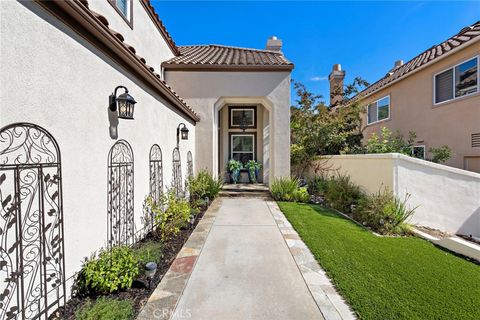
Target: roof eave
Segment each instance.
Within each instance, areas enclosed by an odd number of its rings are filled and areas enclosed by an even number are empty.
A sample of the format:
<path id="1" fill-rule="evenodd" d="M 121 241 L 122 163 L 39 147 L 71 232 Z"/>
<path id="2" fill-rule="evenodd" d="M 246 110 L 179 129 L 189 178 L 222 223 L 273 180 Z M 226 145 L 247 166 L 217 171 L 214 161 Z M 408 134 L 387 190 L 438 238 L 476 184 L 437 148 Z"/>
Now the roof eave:
<path id="1" fill-rule="evenodd" d="M 162 67 L 166 71 L 228 71 L 245 72 L 249 71 L 266 72 L 280 72 L 291 71 L 295 68 L 293 64 L 283 65 L 218 65 L 196 64 L 178 64 L 166 63 L 162 63 Z"/>
<path id="2" fill-rule="evenodd" d="M 159 92 L 164 97 L 191 120 L 195 122 L 200 121 L 200 118 L 184 103 L 180 97 L 175 94 L 159 79 L 154 74 L 145 63 L 140 60 L 140 57 L 136 56 L 126 45 L 110 32 L 110 29 L 101 22 L 93 14 L 85 5 L 78 0 L 66 1 L 50 1 L 34 0 L 39 4 L 73 29 L 82 32 L 76 28 L 70 19 L 72 19 L 84 29 L 92 35 L 98 41 L 110 51 L 105 54 L 112 55 L 116 55 L 111 57 L 119 59 L 148 84 Z M 90 40 L 81 34 L 86 41 Z M 68 15 L 68 20 L 63 16 L 66 14 Z M 62 15 L 59 15 L 59 9 Z"/>
<path id="3" fill-rule="evenodd" d="M 409 77 L 439 61 L 440 61 L 459 51 L 464 49 L 469 46 L 479 41 L 480 41 L 480 35 L 472 40 L 468 41 L 457 47 L 451 50 L 437 58 L 421 66 L 390 82 L 378 89 L 368 94 L 361 96 L 363 91 L 367 90 L 368 88 L 363 90 L 355 96 L 350 99 L 348 104 L 355 102 L 360 101 L 369 97 L 377 93 L 382 90 L 391 86 Z M 374 83 L 373 85 L 379 81 L 381 81 L 383 78 Z"/>

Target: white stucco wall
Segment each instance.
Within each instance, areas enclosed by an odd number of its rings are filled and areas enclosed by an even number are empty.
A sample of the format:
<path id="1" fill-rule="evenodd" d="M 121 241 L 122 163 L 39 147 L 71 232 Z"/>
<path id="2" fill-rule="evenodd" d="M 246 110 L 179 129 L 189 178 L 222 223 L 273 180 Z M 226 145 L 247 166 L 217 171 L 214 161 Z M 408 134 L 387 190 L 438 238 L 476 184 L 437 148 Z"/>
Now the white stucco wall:
<path id="1" fill-rule="evenodd" d="M 118 139 L 124 139 L 131 144 L 134 154 L 134 192 L 135 222 L 137 230 L 141 228 L 142 202 L 149 192 L 149 152 L 152 145 L 156 143 L 161 147 L 163 155 L 164 184 L 168 186 L 172 181 L 172 152 L 176 144 L 176 128 L 179 123 L 184 122 L 190 131 L 189 140 L 180 142 L 182 173 L 186 174 L 186 155 L 190 149 L 195 157 L 195 127 L 160 97 L 155 95 L 138 81 L 83 39 L 34 4 L 28 4 L 28 8 L 16 1 L 1 2 L 0 101 L 0 127 L 17 122 L 29 122 L 41 126 L 50 132 L 59 144 L 62 160 L 66 276 L 71 277 L 80 267 L 82 259 L 105 245 L 107 236 L 107 159 L 110 148 L 117 140 L 110 138 L 109 125 L 108 97 L 116 86 L 123 84 L 137 101 L 134 120 L 120 120 L 118 126 Z"/>
<path id="2" fill-rule="evenodd" d="M 147 64 L 153 67 L 157 73 L 161 74 L 161 63 L 174 57 L 174 55 L 159 31 L 152 21 L 142 4 L 137 0 L 131 0 L 133 12 L 133 30 L 117 11 L 111 5 L 108 0 L 89 0 L 89 8 L 94 11 L 104 16 L 109 22 L 109 27 L 123 35 L 126 43 L 133 46 L 136 50 L 137 54 L 145 58 Z"/>
<path id="3" fill-rule="evenodd" d="M 205 168 L 217 173 L 218 167 L 222 168 L 226 164 L 222 163 L 218 164 L 218 143 L 215 137 L 217 127 L 215 118 L 216 108 L 231 105 L 249 105 L 260 104 L 271 111 L 269 125 L 264 127 L 264 136 L 269 137 L 271 144 L 266 149 L 270 153 L 263 159 L 269 161 L 270 182 L 273 177 L 286 176 L 290 174 L 290 72 L 212 72 L 170 71 L 166 70 L 165 75 L 166 81 L 191 105 L 195 107 L 202 120 L 197 126 L 197 148 L 196 168 Z M 199 152 L 207 149 L 213 150 L 210 152 Z"/>
<path id="4" fill-rule="evenodd" d="M 350 176 L 353 182 L 363 187 L 365 191 L 371 193 L 376 192 L 383 186 L 389 187 L 397 197 L 403 199 L 407 193 L 412 195 L 408 203 L 411 207 L 419 206 L 410 222 L 416 224 L 427 226 L 456 234 L 480 236 L 480 174 L 475 173 L 398 154 L 374 154 L 370 155 L 346 155 L 328 156 L 323 158 L 321 166 L 330 170 L 334 170 Z M 309 176 L 314 175 L 310 170 Z"/>

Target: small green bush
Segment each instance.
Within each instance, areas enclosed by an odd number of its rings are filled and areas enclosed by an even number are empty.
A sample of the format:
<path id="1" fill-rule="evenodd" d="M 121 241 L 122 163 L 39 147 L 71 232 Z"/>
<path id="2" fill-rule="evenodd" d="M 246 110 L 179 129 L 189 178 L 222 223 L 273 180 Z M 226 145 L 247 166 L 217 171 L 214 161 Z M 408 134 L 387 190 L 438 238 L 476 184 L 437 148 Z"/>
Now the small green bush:
<path id="1" fill-rule="evenodd" d="M 315 177 L 308 182 L 308 192 L 311 194 L 316 196 L 323 195 L 326 193 L 328 186 L 329 179 L 325 176 L 321 175 Z"/>
<path id="2" fill-rule="evenodd" d="M 287 201 L 304 202 L 308 202 L 310 197 L 308 193 L 307 188 L 299 186 L 299 181 L 295 178 L 286 177 L 282 177 L 274 180 L 271 185 L 271 193 L 274 199 L 278 201 Z"/>
<path id="3" fill-rule="evenodd" d="M 346 175 L 342 175 L 338 174 L 338 175 L 331 177 L 328 181 L 325 194 L 325 199 L 328 204 L 333 208 L 344 213 L 350 213 L 352 206 L 356 206 L 360 199 L 364 197 L 364 194 L 361 190 L 359 186 L 350 181 L 350 177 Z"/>
<path id="4" fill-rule="evenodd" d="M 452 155 L 452 151 L 451 148 L 446 145 L 436 148 L 430 148 L 429 151 L 432 155 L 431 161 L 435 163 L 443 163 L 450 159 Z"/>
<path id="5" fill-rule="evenodd" d="M 216 179 L 206 170 L 202 170 L 195 176 L 189 178 L 189 192 L 193 202 L 198 199 L 203 199 L 207 197 L 212 200 L 216 197 L 221 190 L 223 186 L 223 179 L 220 178 Z"/>
<path id="6" fill-rule="evenodd" d="M 148 240 L 148 241 L 140 243 L 133 249 L 135 255 L 141 266 L 144 266 L 148 262 L 152 261 L 157 263 L 160 262 L 163 256 L 163 247 L 161 242 L 159 241 Z"/>
<path id="7" fill-rule="evenodd" d="M 139 275 L 139 262 L 131 248 L 124 246 L 120 246 L 109 249 L 101 249 L 97 258 L 94 253 L 90 259 L 86 259 L 79 274 L 77 282 L 77 287 L 80 293 L 91 294 L 99 294 L 111 293 L 121 289 L 126 289 L 131 287 L 133 280 Z"/>
<path id="8" fill-rule="evenodd" d="M 155 223 L 157 227 L 157 231 L 163 241 L 169 241 L 173 236 L 177 235 L 181 228 L 187 226 L 190 219 L 191 209 L 188 201 L 185 199 L 177 197 L 174 190 L 172 189 L 163 194 L 161 200 L 161 204 L 159 205 L 154 202 L 150 199 L 146 199 L 154 215 Z"/>
<path id="9" fill-rule="evenodd" d="M 133 319 L 134 310 L 132 301 L 126 300 L 121 300 L 103 297 L 101 297 L 93 302 L 91 301 L 87 302 L 82 308 L 75 313 L 75 318 L 78 320 L 128 320 Z"/>
<path id="10" fill-rule="evenodd" d="M 358 207 L 354 211 L 352 215 L 356 220 L 364 225 L 369 226 L 373 230 L 381 234 L 409 234 L 409 227 L 406 222 L 413 214 L 416 208 L 408 208 L 406 204 L 410 196 L 408 195 L 402 200 L 393 196 L 392 192 L 387 189 L 383 189 L 374 194 L 366 196 L 360 200 Z"/>

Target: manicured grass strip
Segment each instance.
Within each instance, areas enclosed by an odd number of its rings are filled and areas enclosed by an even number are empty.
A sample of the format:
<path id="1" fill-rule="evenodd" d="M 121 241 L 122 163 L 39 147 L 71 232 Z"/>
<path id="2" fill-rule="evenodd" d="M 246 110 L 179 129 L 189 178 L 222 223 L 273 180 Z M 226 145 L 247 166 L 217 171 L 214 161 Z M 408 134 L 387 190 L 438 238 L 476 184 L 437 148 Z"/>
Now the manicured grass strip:
<path id="1" fill-rule="evenodd" d="M 320 206 L 294 203 L 280 202 L 279 206 L 321 265 L 332 279 L 338 289 L 361 319 L 480 319 L 480 266 L 437 248 L 432 244 L 416 237 L 400 238 L 377 237 L 350 221 Z"/>
<path id="2" fill-rule="evenodd" d="M 100 297 L 95 301 L 86 303 L 80 310 L 76 312 L 75 317 L 78 320 L 129 320 L 133 318 L 133 313 L 134 313 L 132 301 L 114 299 L 110 298 Z"/>

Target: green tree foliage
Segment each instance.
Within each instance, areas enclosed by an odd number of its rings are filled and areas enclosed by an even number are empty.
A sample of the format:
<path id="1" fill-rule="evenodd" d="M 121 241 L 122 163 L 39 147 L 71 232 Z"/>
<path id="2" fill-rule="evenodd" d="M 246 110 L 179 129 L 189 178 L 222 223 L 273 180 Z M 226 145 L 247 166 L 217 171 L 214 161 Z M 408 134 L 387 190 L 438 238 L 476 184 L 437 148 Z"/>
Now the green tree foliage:
<path id="1" fill-rule="evenodd" d="M 297 96 L 296 105 L 291 107 L 291 160 L 293 165 L 299 166 L 304 168 L 308 166 L 313 159 L 318 155 L 349 153 L 361 147 L 362 134 L 360 130 L 361 124 L 361 107 L 357 104 L 353 103 L 347 107 L 333 108 L 327 107 L 321 96 L 310 92 L 301 82 L 294 82 L 294 86 Z M 358 86 L 367 83 L 359 78 L 350 85 L 345 88 L 345 95 L 350 95 L 354 92 L 358 92 Z"/>
<path id="2" fill-rule="evenodd" d="M 365 153 L 400 153 L 411 156 L 414 143 L 416 136 L 415 132 L 409 132 L 409 138 L 406 140 L 400 132 L 393 133 L 391 130 L 386 127 L 381 127 L 381 134 L 372 133 L 365 146 Z"/>

